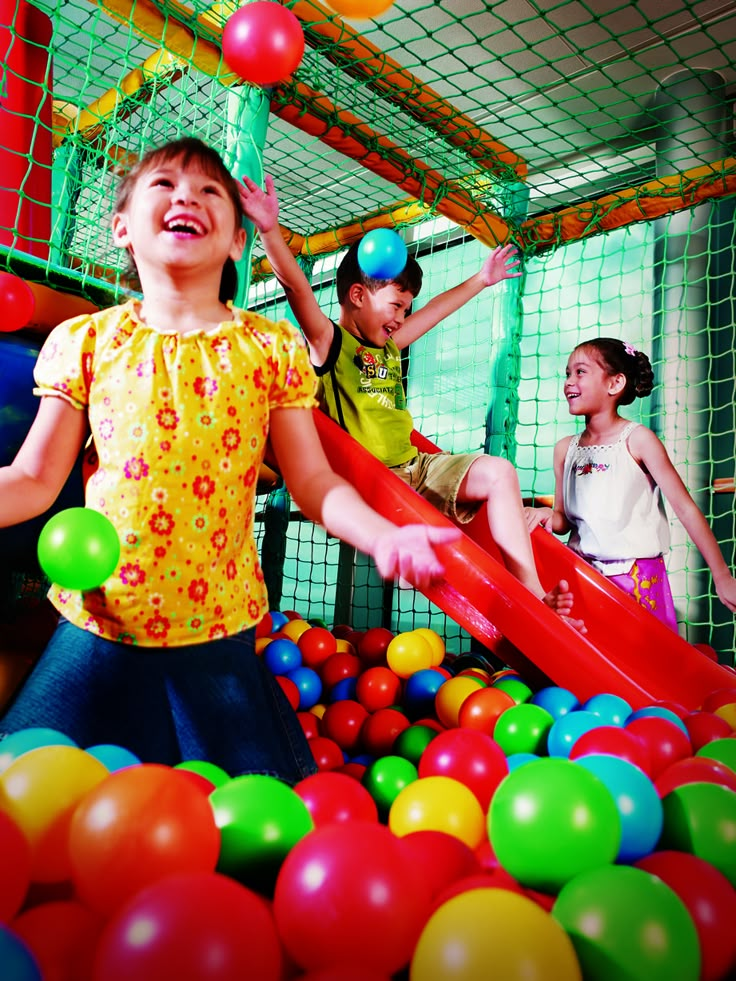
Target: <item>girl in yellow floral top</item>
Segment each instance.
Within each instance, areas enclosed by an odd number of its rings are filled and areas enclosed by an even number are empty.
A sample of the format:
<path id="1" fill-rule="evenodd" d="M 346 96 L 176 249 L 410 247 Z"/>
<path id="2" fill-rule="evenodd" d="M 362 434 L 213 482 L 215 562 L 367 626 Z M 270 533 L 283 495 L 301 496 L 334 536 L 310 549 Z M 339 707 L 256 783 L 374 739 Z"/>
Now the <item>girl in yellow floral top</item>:
<path id="1" fill-rule="evenodd" d="M 36 725 L 61 729 L 81 746 L 112 742 L 134 751 L 142 760 L 173 764 L 184 759 L 207 759 L 234 773 L 265 772 L 293 783 L 315 768 L 299 724 L 271 675 L 254 652 L 254 628 L 268 607 L 253 531 L 256 480 L 268 437 L 289 491 L 306 515 L 374 558 L 383 576 L 402 575 L 423 586 L 444 572 L 432 546 L 453 540 L 456 531 L 418 526 L 397 528 L 378 515 L 328 466 L 313 424 L 315 380 L 302 336 L 286 321 L 277 323 L 231 306 L 234 266 L 245 245 L 239 188 L 216 152 L 196 139 L 184 139 L 147 153 L 121 183 L 113 219 L 113 242 L 131 253 L 142 287 L 142 299 L 64 322 L 49 335 L 35 366 L 36 393 L 41 396 L 37 417 L 13 464 L 0 470 L 0 527 L 44 513 L 62 489 L 90 429 L 100 463 L 86 487 L 86 506 L 104 513 L 117 529 L 122 549 L 118 568 L 100 588 L 83 593 L 53 587 L 49 596 L 63 617 L 41 660 L 0 723 L 3 734 Z"/>

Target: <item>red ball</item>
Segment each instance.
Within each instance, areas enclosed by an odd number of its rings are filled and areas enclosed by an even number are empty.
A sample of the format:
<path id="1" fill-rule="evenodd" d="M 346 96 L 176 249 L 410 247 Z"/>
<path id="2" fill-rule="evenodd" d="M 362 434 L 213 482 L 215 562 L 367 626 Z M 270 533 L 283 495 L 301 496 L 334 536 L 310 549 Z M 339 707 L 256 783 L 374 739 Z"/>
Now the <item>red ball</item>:
<path id="1" fill-rule="evenodd" d="M 736 931 L 732 928 L 736 917 L 736 891 L 724 874 L 700 857 L 684 852 L 663 850 L 646 856 L 635 863 L 637 867 L 655 875 L 677 894 L 690 914 L 698 935 L 701 954 L 701 981 L 717 981 L 728 976 L 736 964 Z"/>
<path id="2" fill-rule="evenodd" d="M 702 705 L 703 711 L 709 712 L 713 712 L 724 705 L 736 703 L 736 688 L 728 688 L 717 690 L 708 694 L 704 699 Z"/>
<path id="3" fill-rule="evenodd" d="M 316 827 L 336 822 L 356 821 L 378 821 L 377 805 L 366 788 L 351 776 L 341 772 L 320 772 L 304 779 L 295 785 L 294 791 L 304 802 Z"/>
<path id="4" fill-rule="evenodd" d="M 327 629 L 315 626 L 301 634 L 296 642 L 301 652 L 304 665 L 316 669 L 328 658 L 337 652 L 337 638 Z"/>
<path id="5" fill-rule="evenodd" d="M 390 754 L 396 737 L 410 725 L 410 720 L 399 710 L 391 708 L 380 709 L 366 718 L 361 730 L 361 742 L 365 752 L 377 758 Z"/>
<path id="6" fill-rule="evenodd" d="M 283 675 L 276 675 L 276 680 L 286 696 L 289 703 L 294 711 L 298 709 L 300 701 L 300 691 L 297 685 L 289 678 Z"/>
<path id="7" fill-rule="evenodd" d="M 12 932 L 23 940 L 33 955 L 44 979 L 55 981 L 90 977 L 97 943 L 103 927 L 103 919 L 75 900 L 45 902 L 26 910 L 9 925 Z"/>
<path id="8" fill-rule="evenodd" d="M 700 748 L 713 740 L 730 736 L 732 731 L 731 727 L 725 719 L 711 712 L 701 711 L 695 711 L 684 716 L 682 720 L 689 734 L 694 753 L 697 753 Z"/>
<path id="9" fill-rule="evenodd" d="M 499 784 L 508 774 L 508 763 L 502 748 L 486 733 L 470 729 L 450 729 L 437 735 L 427 746 L 423 752 L 418 765 L 419 778 L 434 776 L 450 777 L 465 785 L 475 795 L 484 811 L 488 809 L 491 800 Z"/>
<path id="10" fill-rule="evenodd" d="M 625 728 L 642 740 L 648 749 L 650 761 L 650 768 L 647 772 L 651 779 L 655 780 L 671 764 L 692 755 L 692 747 L 688 737 L 676 723 L 657 716 L 643 716 L 626 723 Z"/>
<path id="11" fill-rule="evenodd" d="M 359 659 L 356 655 L 345 652 L 337 652 L 328 657 L 321 665 L 319 673 L 325 689 L 330 690 L 340 681 L 349 678 L 357 677 L 360 673 L 362 665 Z"/>
<path id="12" fill-rule="evenodd" d="M 260 981 L 279 981 L 283 976 L 283 956 L 270 905 L 266 900 L 229 877 L 215 873 L 191 873 L 165 877 L 139 892 L 107 923 L 97 948 L 93 981 L 161 981 L 168 978 L 231 981 L 235 978 L 256 978 Z"/>
<path id="13" fill-rule="evenodd" d="M 674 789 L 688 783 L 701 782 L 715 783 L 736 791 L 736 774 L 731 769 L 721 762 L 704 757 L 697 756 L 682 759 L 677 761 L 660 773 L 655 782 L 655 787 L 661 799 Z"/>
<path id="14" fill-rule="evenodd" d="M 324 736 L 334 740 L 342 750 L 352 756 L 357 750 L 361 739 L 361 729 L 368 715 L 366 709 L 355 700 L 345 699 L 327 706 L 321 720 L 321 731 Z"/>
<path id="15" fill-rule="evenodd" d="M 34 295 L 29 285 L 23 280 L 7 272 L 0 272 L 0 332 L 10 332 L 18 330 L 26 326 L 32 319 L 35 308 L 35 302 Z"/>
<path id="16" fill-rule="evenodd" d="M 297 713 L 297 717 L 300 723 L 305 736 L 307 740 L 311 740 L 321 735 L 321 720 L 312 711 L 302 711 Z"/>
<path id="17" fill-rule="evenodd" d="M 399 839 L 385 826 L 372 822 L 354 821 L 320 826 L 296 843 L 284 860 L 276 885 L 273 906 L 278 932 L 289 955 L 300 967 L 307 970 L 355 963 L 391 974 L 401 971 L 407 966 L 429 911 L 430 899 L 423 893 L 421 876 L 413 866 Z"/>
<path id="18" fill-rule="evenodd" d="M 305 47 L 304 34 L 299 20 L 288 8 L 266 0 L 256 0 L 237 9 L 228 19 L 222 34 L 222 48 L 224 60 L 230 69 L 251 84 L 265 86 L 274 85 L 292 74 L 301 62 Z"/>
<path id="19" fill-rule="evenodd" d="M 350 778 L 361 782 L 368 766 L 354 761 L 351 761 L 336 769 L 334 772 L 341 773 L 350 777 Z"/>
<path id="20" fill-rule="evenodd" d="M 389 629 L 381 627 L 372 627 L 367 630 L 360 639 L 358 647 L 358 655 L 366 666 L 386 665 L 386 651 L 394 635 Z"/>
<path id="21" fill-rule="evenodd" d="M 318 736 L 309 740 L 308 744 L 317 766 L 320 771 L 326 771 L 333 770 L 345 764 L 345 757 L 339 745 L 332 739 L 322 736 Z"/>
<path id="22" fill-rule="evenodd" d="M 400 839 L 405 852 L 414 866 L 422 875 L 425 880 L 424 890 L 434 900 L 437 895 L 457 880 L 480 872 L 480 864 L 473 850 L 464 842 L 452 835 L 436 830 L 420 830 L 406 835 Z"/>
<path id="23" fill-rule="evenodd" d="M 389 667 L 379 666 L 373 666 L 364 671 L 357 679 L 356 688 L 356 697 L 360 703 L 369 713 L 398 704 L 401 691 L 401 680 Z"/>
<path id="24" fill-rule="evenodd" d="M 141 889 L 166 876 L 184 872 L 213 872 L 220 852 L 220 834 L 209 799 L 178 770 L 156 764 L 143 764 L 113 772 L 89 792 L 78 805 L 71 820 L 68 842 L 73 881 L 78 897 L 92 909 L 103 914 L 110 914 Z"/>
<path id="25" fill-rule="evenodd" d="M 0 856 L 2 863 L 2 872 L 0 876 L 0 923 L 8 923 L 20 908 L 26 896 L 29 886 L 32 866 L 31 847 L 24 833 L 7 813 L 0 809 Z"/>
<path id="26" fill-rule="evenodd" d="M 582 734 L 576 741 L 569 754 L 569 759 L 574 760 L 582 756 L 593 754 L 608 754 L 616 756 L 637 766 L 651 777 L 651 759 L 646 743 L 633 732 L 619 726 L 601 726 Z"/>

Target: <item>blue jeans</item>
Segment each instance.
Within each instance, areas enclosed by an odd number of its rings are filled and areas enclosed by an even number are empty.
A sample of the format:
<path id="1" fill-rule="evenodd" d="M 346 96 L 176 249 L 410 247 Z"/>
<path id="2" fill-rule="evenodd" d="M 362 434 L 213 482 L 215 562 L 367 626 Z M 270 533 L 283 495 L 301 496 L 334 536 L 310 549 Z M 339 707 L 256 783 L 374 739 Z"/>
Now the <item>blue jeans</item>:
<path id="1" fill-rule="evenodd" d="M 173 765 L 186 760 L 206 760 L 223 768 L 231 776 L 249 773 L 272 775 L 292 785 L 317 770 L 300 723 L 276 680 L 255 650 L 255 633 L 252 629 L 226 639 L 174 648 L 147 648 L 130 646 L 100 638 L 62 619 L 32 672 L 0 721 L 0 733 L 5 735 L 29 727 L 50 727 L 63 732 L 83 748 L 107 742 L 129 749 L 143 761 Z"/>

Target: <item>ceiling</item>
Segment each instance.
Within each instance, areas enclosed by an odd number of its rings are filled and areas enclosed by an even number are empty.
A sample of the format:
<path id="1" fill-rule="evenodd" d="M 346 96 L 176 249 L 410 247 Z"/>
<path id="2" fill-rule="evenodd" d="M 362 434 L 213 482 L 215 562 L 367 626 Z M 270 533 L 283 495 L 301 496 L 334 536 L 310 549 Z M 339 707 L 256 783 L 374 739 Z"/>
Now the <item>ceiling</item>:
<path id="1" fill-rule="evenodd" d="M 304 235 L 333 230 L 413 199 L 410 188 L 419 181 L 431 206 L 452 190 L 489 209 L 526 216 L 548 212 L 609 191 L 642 183 L 667 170 L 682 170 L 731 156 L 733 131 L 733 96 L 736 89 L 736 4 L 722 0 L 502 0 L 398 0 L 376 19 L 345 21 L 345 38 L 357 34 L 433 98 L 460 128 L 473 126 L 526 162 L 519 172 L 491 166 L 467 151 L 473 138 L 460 147 L 436 129 L 431 109 L 418 117 L 402 94 L 373 85 L 359 59 L 346 71 L 339 40 L 324 38 L 323 26 L 343 23 L 315 0 L 288 2 L 303 21 L 308 49 L 294 80 L 312 93 L 324 95 L 331 110 L 324 125 L 332 146 L 271 113 L 265 140 L 264 167 L 276 180 L 283 224 Z M 73 114 L 115 89 L 126 111 L 107 116 L 105 141 L 132 152 L 187 130 L 216 142 L 229 139 L 227 114 L 234 98 L 225 67 L 203 72 L 200 51 L 218 41 L 210 5 L 113 0 L 41 0 L 53 23 L 54 100 Z M 161 47 L 174 52 L 183 71 L 170 81 L 161 75 L 153 93 L 141 89 L 122 100 L 130 75 Z M 403 188 L 362 165 L 381 157 L 394 162 L 405 179 Z M 337 149 L 346 132 L 366 141 L 361 159 L 352 160 Z M 90 251 L 104 221 L 99 204 L 88 231 Z M 287 83 L 271 95 L 287 107 L 296 90 Z M 195 54 L 187 60 L 180 55 L 189 36 L 195 37 Z M 166 26 L 157 36 L 156 14 Z"/>

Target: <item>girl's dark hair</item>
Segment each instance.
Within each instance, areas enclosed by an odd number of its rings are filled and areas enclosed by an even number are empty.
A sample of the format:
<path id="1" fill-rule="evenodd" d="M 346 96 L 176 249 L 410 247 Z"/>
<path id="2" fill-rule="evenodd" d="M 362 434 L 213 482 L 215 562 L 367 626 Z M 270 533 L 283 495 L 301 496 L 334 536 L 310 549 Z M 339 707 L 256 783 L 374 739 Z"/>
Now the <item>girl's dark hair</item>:
<path id="1" fill-rule="evenodd" d="M 181 161 L 184 167 L 192 165 L 209 177 L 220 182 L 225 188 L 234 206 L 236 227 L 241 227 L 244 216 L 237 183 L 217 151 L 196 137 L 184 137 L 147 151 L 121 180 L 118 186 L 114 208 L 115 214 L 124 211 L 140 178 L 149 171 L 173 161 Z M 234 299 L 238 288 L 237 270 L 234 261 L 228 257 L 224 264 L 219 293 L 219 300 L 224 303 Z"/>
<path id="2" fill-rule="evenodd" d="M 579 343 L 575 350 L 585 349 L 591 352 L 603 369 L 611 375 L 622 374 L 626 377 L 626 384 L 618 400 L 618 404 L 625 405 L 631 404 L 638 397 L 645 397 L 652 392 L 654 384 L 654 374 L 649 358 L 645 353 L 618 339 L 608 338 L 598 338 Z"/>
<path id="3" fill-rule="evenodd" d="M 342 305 L 345 301 L 352 285 L 359 283 L 363 285 L 372 292 L 392 283 L 409 292 L 415 297 L 419 294 L 422 284 L 422 271 L 418 263 L 413 257 L 409 256 L 404 268 L 398 276 L 388 280 L 382 280 L 367 276 L 363 272 L 359 264 L 357 257 L 359 242 L 355 242 L 350 247 L 338 266 L 336 274 L 336 287 L 338 303 Z"/>

